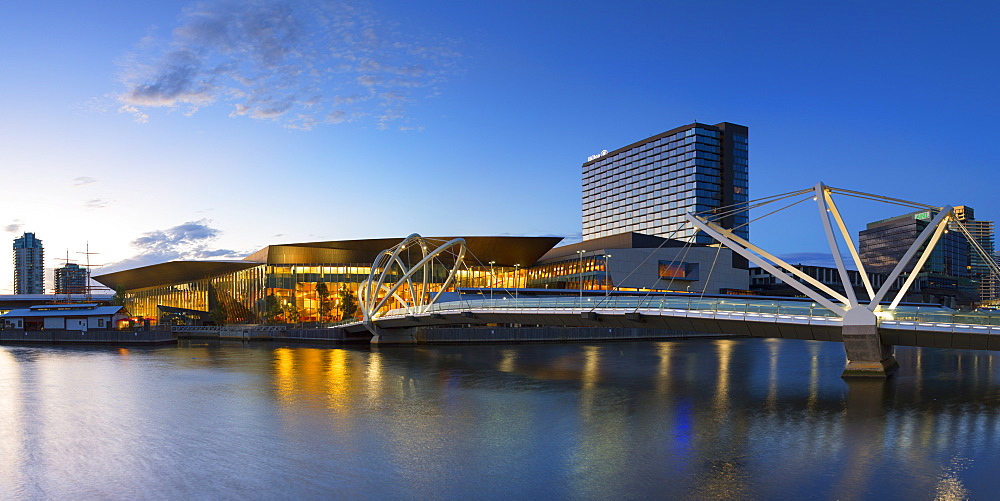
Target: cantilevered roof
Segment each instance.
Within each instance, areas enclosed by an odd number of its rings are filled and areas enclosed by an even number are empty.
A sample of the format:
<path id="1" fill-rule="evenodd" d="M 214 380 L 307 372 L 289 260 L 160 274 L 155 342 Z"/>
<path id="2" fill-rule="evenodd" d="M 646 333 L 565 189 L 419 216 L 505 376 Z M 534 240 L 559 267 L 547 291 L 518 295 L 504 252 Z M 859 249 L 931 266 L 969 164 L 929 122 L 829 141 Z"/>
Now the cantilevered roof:
<path id="1" fill-rule="evenodd" d="M 679 240 L 665 238 L 634 232 L 624 232 L 618 234 L 586 240 L 585 241 L 554 248 L 547 252 L 541 259 L 546 260 L 570 256 L 577 257 L 577 250 L 594 251 L 616 249 L 630 249 L 667 247 L 668 248 L 688 246 L 703 247 L 707 245 L 687 243 Z"/>
<path id="2" fill-rule="evenodd" d="M 400 242 L 401 238 L 375 239 L 297 243 L 291 244 L 271 245 L 247 257 L 246 260 L 270 264 L 297 264 L 320 263 L 371 264 L 381 251 L 391 248 Z M 473 264 L 477 258 L 483 264 L 494 261 L 497 266 L 531 265 L 562 239 L 561 237 L 482 236 L 465 236 L 464 238 L 470 254 L 466 259 L 467 263 Z M 457 237 L 423 237 L 433 243 L 444 243 Z"/>
<path id="3" fill-rule="evenodd" d="M 92 278 L 102 284 L 113 289 L 123 288 L 130 290 L 162 285 L 182 283 L 233 272 L 257 266 L 261 263 L 241 261 L 175 261 L 141 267 L 117 272 L 94 276 Z"/>
<path id="4" fill-rule="evenodd" d="M 0 316 L 6 318 L 37 317 L 69 317 L 114 315 L 124 308 L 123 306 L 99 306 L 97 307 L 90 307 L 70 308 L 46 310 L 26 309 L 17 309 Z"/>
<path id="5" fill-rule="evenodd" d="M 240 261 L 175 261 L 95 276 L 94 280 L 113 289 L 120 287 L 130 290 L 163 285 L 182 283 L 225 274 L 265 264 L 345 264 L 366 265 L 372 263 L 379 253 L 401 242 L 402 238 L 373 239 L 317 242 L 270 245 Z M 483 236 L 464 237 L 469 252 L 464 261 L 471 265 L 493 262 L 497 266 L 528 266 L 539 260 L 544 254 L 561 241 L 561 237 Z M 431 243 L 443 243 L 458 237 L 424 237 Z M 449 256 L 443 254 L 440 258 L 446 262 Z"/>

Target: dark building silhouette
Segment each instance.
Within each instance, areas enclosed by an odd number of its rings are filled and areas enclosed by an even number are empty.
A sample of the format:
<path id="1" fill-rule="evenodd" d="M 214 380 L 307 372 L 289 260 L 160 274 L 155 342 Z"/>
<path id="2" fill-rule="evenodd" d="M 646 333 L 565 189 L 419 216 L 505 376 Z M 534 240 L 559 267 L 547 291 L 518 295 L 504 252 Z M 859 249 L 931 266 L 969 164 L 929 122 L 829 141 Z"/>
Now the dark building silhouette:
<path id="1" fill-rule="evenodd" d="M 62 267 L 56 269 L 54 273 L 55 285 L 55 293 L 76 294 L 82 294 L 87 292 L 88 281 L 89 275 L 87 270 L 74 263 L 68 263 Z"/>

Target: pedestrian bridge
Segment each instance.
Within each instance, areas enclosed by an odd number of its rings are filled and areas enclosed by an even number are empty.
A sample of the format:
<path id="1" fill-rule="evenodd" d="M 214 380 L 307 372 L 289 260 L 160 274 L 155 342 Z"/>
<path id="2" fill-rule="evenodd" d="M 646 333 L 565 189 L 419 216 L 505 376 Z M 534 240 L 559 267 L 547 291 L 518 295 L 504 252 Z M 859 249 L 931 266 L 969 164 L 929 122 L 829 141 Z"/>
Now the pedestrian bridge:
<path id="1" fill-rule="evenodd" d="M 407 308 L 392 309 L 374 321 L 379 332 L 374 342 L 400 340 L 393 332 L 406 336 L 409 329 L 434 326 L 504 324 L 551 326 L 666 329 L 727 335 L 843 342 L 843 317 L 811 301 L 731 297 L 699 297 L 695 294 L 658 297 L 611 296 L 605 297 L 540 297 L 522 298 L 508 297 L 476 299 L 434 303 L 419 313 Z M 1000 350 L 1000 313 L 978 313 L 960 312 L 930 305 L 913 306 L 899 305 L 893 312 L 879 312 L 878 333 L 883 343 L 889 345 L 966 349 Z"/>
<path id="2" fill-rule="evenodd" d="M 848 360 L 844 376 L 887 377 L 898 365 L 891 350 L 894 345 L 1000 350 L 1000 315 L 961 313 L 935 306 L 909 306 L 901 302 L 949 227 L 962 234 L 990 274 L 1000 280 L 1000 266 L 964 224 L 952 206 L 941 207 L 817 184 L 813 187 L 684 216 L 686 223 L 761 268 L 808 298 L 800 301 L 738 296 L 711 296 L 707 289 L 695 294 L 675 293 L 643 297 L 608 293 L 595 296 L 573 296 L 519 298 L 516 291 L 497 298 L 482 296 L 467 300 L 447 301 L 445 296 L 463 264 L 467 251 L 464 239 L 454 239 L 439 245 L 414 234 L 379 254 L 357 292 L 365 328 L 374 334 L 373 342 L 414 340 L 412 330 L 422 326 L 491 324 L 671 329 L 683 331 L 843 342 Z M 836 290 L 720 224 L 729 213 L 745 212 L 778 202 L 789 204 L 760 216 L 766 217 L 802 203 L 814 202 L 843 290 Z M 922 228 L 893 266 L 878 289 L 869 277 L 858 248 L 832 196 L 837 195 L 917 209 Z M 847 250 L 864 288 L 855 291 L 842 249 Z M 419 259 L 415 263 L 403 258 L 419 249 Z M 448 267 L 439 257 L 451 256 Z"/>

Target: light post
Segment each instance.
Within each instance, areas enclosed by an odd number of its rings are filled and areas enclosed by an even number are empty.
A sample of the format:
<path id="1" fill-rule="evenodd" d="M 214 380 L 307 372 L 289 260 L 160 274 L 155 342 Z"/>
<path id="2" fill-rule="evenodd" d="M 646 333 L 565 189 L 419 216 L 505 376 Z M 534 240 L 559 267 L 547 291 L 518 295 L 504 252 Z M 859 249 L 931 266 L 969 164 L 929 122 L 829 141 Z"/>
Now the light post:
<path id="1" fill-rule="evenodd" d="M 611 256 L 610 254 L 604 254 L 605 261 L 604 265 L 605 271 L 605 278 L 606 298 L 610 296 L 611 285 L 609 281 L 609 263 Z"/>
<path id="2" fill-rule="evenodd" d="M 488 285 L 490 289 L 490 296 L 491 302 L 493 299 L 493 295 L 494 279 L 495 281 L 493 269 L 495 261 L 489 261 L 490 269 L 489 277 L 488 281 Z"/>
<path id="3" fill-rule="evenodd" d="M 515 283 L 515 301 L 519 300 L 518 299 L 519 285 L 519 264 L 514 264 L 515 270 L 515 277 L 514 275 Z"/>
<path id="4" fill-rule="evenodd" d="M 582 309 L 583 305 L 583 256 L 586 250 L 579 250 L 575 252 L 577 252 L 579 256 L 578 276 L 579 288 L 580 306 Z"/>

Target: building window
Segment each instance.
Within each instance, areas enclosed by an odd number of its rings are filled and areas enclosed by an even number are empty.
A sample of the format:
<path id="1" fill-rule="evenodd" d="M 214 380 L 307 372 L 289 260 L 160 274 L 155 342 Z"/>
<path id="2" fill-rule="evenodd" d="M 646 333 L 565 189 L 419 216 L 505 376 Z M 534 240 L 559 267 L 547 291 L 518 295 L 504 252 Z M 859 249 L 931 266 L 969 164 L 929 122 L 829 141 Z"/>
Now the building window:
<path id="1" fill-rule="evenodd" d="M 699 263 L 690 263 L 671 261 L 665 261 L 661 260 L 658 264 L 658 274 L 660 279 L 675 280 L 682 280 L 697 281 L 699 278 Z"/>

